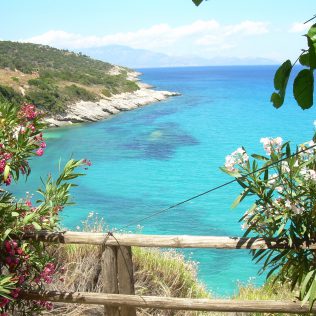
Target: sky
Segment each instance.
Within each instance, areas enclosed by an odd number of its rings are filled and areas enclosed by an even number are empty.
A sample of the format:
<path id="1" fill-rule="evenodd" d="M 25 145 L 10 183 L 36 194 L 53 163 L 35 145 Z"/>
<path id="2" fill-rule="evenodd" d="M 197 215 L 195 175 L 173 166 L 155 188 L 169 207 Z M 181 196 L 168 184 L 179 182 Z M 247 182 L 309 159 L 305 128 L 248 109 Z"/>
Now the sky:
<path id="1" fill-rule="evenodd" d="M 197 56 L 205 58 L 224 57 L 253 58 L 265 58 L 277 61 L 281 61 L 287 58 L 295 59 L 299 54 L 301 49 L 306 47 L 306 40 L 303 36 L 308 26 L 301 23 L 312 17 L 316 12 L 315 0 L 212 0 L 204 1 L 198 8 L 189 0 L 88 0 L 6 0 L 1 3 L 0 22 L 0 40 L 24 41 L 49 45 L 54 47 L 77 50 L 81 48 L 99 47 L 109 45 L 124 45 L 134 48 L 139 48 L 167 54 L 173 56 Z"/>

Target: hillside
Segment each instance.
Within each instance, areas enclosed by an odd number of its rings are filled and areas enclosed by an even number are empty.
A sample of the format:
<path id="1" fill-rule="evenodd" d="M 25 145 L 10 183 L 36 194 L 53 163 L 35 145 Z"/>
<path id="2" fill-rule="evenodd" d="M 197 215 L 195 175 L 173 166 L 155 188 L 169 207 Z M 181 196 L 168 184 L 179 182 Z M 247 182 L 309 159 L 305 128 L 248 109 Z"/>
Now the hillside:
<path id="1" fill-rule="evenodd" d="M 0 99 L 8 100 L 14 103 L 29 102 L 33 103 L 44 110 L 52 114 L 63 113 L 69 104 L 82 100 L 85 101 L 96 101 L 102 98 L 117 94 L 124 92 L 130 92 L 138 90 L 139 86 L 133 80 L 129 80 L 129 76 L 131 71 L 126 68 L 111 65 L 111 64 L 93 59 L 80 53 L 75 53 L 65 50 L 61 50 L 47 46 L 28 43 L 24 43 L 5 41 L 0 41 Z"/>

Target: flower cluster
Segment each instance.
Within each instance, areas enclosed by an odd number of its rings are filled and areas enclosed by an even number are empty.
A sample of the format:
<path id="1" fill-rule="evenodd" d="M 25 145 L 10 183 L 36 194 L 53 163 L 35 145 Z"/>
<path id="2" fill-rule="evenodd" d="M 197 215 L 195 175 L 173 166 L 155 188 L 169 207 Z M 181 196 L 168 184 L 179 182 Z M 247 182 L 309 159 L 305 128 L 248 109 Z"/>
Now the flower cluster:
<path id="1" fill-rule="evenodd" d="M 52 277 L 56 271 L 56 268 L 54 264 L 52 263 L 47 263 L 44 268 L 43 270 L 38 277 L 37 277 L 33 280 L 37 283 L 39 283 L 42 281 L 48 284 L 50 284 L 52 281 L 53 280 Z"/>
<path id="2" fill-rule="evenodd" d="M 303 180 L 310 181 L 316 182 L 316 171 L 313 169 L 309 169 L 305 167 L 303 167 L 300 171 L 300 175 L 305 179 Z"/>
<path id="3" fill-rule="evenodd" d="M 4 308 L 15 300 L 17 300 L 22 289 L 27 289 L 32 283 L 39 284 L 41 281 L 48 284 L 52 282 L 53 276 L 56 272 L 56 268 L 54 264 L 50 262 L 46 263 L 41 272 L 40 273 L 36 270 L 33 270 L 33 265 L 32 261 L 31 254 L 34 249 L 31 250 L 32 246 L 28 245 L 29 249 L 22 249 L 22 243 L 18 241 L 14 240 L 7 240 L 3 243 L 3 247 L 1 250 L 1 258 L 0 262 L 3 264 L 3 268 L 6 268 L 10 274 L 13 285 L 10 290 L 10 295 L 12 299 L 8 299 L 7 297 L 0 297 L 0 308 Z"/>
<path id="4" fill-rule="evenodd" d="M 13 179 L 17 179 L 20 172 L 23 174 L 28 174 L 30 170 L 27 159 L 28 160 L 31 155 L 43 156 L 46 144 L 40 131 L 41 125 L 40 120 L 42 114 L 36 110 L 35 106 L 31 104 L 24 104 L 20 109 L 13 107 L 9 107 L 1 103 L 0 106 L 1 132 L 2 130 L 0 141 L 0 181 L 6 185 L 10 185 Z"/>
<path id="5" fill-rule="evenodd" d="M 49 310 L 47 311 L 51 311 L 53 308 L 53 304 L 51 302 L 45 301 L 33 301 L 33 304 L 38 306 L 39 308 Z"/>
<path id="6" fill-rule="evenodd" d="M 237 171 L 237 167 L 236 169 L 235 166 L 238 165 L 245 167 L 248 161 L 249 161 L 249 157 L 243 148 L 238 148 L 238 149 L 229 155 L 226 156 L 225 163 L 225 168 L 230 171 L 232 172 Z"/>
<path id="7" fill-rule="evenodd" d="M 33 104 L 29 104 L 25 103 L 21 108 L 20 113 L 20 115 L 28 120 L 32 120 L 36 118 L 38 114 L 34 105 Z"/>
<path id="8" fill-rule="evenodd" d="M 280 152 L 282 144 L 283 141 L 281 137 L 272 138 L 264 137 L 266 138 L 261 138 L 260 141 L 263 144 L 264 148 L 265 151 L 267 155 L 271 155 L 272 152 Z"/>

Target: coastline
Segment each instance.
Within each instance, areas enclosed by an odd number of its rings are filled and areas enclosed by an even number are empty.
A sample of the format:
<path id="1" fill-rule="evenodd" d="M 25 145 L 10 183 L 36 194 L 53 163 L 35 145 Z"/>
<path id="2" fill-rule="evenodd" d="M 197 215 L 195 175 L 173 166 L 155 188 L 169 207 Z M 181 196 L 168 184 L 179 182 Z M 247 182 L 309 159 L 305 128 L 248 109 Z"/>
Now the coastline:
<path id="1" fill-rule="evenodd" d="M 73 104 L 69 105 L 65 114 L 60 114 L 45 118 L 45 120 L 49 127 L 58 127 L 70 125 L 75 123 L 94 122 L 106 119 L 123 111 L 129 111 L 152 103 L 161 101 L 173 96 L 179 96 L 181 93 L 174 92 L 153 90 L 151 86 L 142 82 L 137 82 L 140 89 L 136 91 L 118 94 L 110 97 L 101 99 L 97 102 L 85 101 L 80 101 Z M 135 73 L 133 80 L 138 81 L 138 73 Z"/>

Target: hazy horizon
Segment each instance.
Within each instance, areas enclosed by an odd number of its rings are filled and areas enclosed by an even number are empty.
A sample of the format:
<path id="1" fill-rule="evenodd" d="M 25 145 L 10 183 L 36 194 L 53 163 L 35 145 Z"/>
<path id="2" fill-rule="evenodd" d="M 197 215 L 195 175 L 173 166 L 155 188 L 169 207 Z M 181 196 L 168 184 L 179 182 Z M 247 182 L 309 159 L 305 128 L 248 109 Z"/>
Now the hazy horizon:
<path id="1" fill-rule="evenodd" d="M 232 0 L 216 1 L 204 1 L 198 8 L 189 0 L 175 0 L 171 2 L 166 0 L 148 2 L 144 0 L 134 1 L 112 2 L 92 0 L 88 3 L 82 0 L 75 0 L 47 2 L 36 0 L 23 1 L 13 0 L 2 4 L 3 12 L 15 12 L 3 16 L 0 22 L 0 39 L 44 44 L 59 48 L 79 51 L 100 49 L 100 47 L 117 45 L 130 48 L 121 63 L 128 64 L 130 57 L 128 53 L 134 50 L 143 50 L 152 55 L 153 62 L 149 61 L 149 66 L 155 66 L 154 62 L 158 55 L 169 60 L 159 60 L 156 66 L 171 65 L 180 65 L 205 64 L 206 60 L 211 60 L 216 64 L 218 59 L 267 60 L 279 63 L 288 58 L 295 59 L 306 45 L 306 39 L 302 36 L 311 24 L 302 23 L 311 17 L 312 0 L 304 0 L 304 5 L 298 9 L 286 0 L 258 2 L 247 0 L 237 2 Z M 138 58 L 146 62 L 146 53 Z M 138 61 L 133 67 L 141 66 Z"/>

